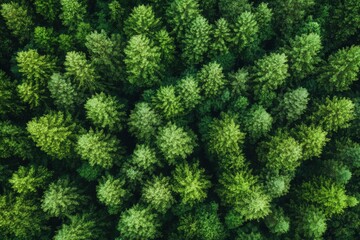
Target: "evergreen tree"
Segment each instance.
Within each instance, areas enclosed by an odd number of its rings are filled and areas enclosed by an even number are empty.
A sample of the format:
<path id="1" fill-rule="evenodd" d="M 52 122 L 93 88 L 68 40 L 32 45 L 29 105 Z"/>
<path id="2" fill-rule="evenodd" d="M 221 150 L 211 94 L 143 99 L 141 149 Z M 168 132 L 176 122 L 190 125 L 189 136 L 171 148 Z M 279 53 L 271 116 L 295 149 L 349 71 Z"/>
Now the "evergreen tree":
<path id="1" fill-rule="evenodd" d="M 177 85 L 177 89 L 176 89 L 181 102 L 181 106 L 183 106 L 185 110 L 189 111 L 195 108 L 200 102 L 201 101 L 200 90 L 198 83 L 194 77 L 192 76 L 187 76 L 179 81 Z"/>
<path id="2" fill-rule="evenodd" d="M 157 215 L 154 214 L 149 210 L 138 205 L 134 205 L 134 206 L 127 210 L 122 213 L 119 220 L 118 229 L 122 237 L 132 240 L 139 239 L 156 239 L 159 235 L 159 227 L 160 225 L 158 221 Z"/>
<path id="3" fill-rule="evenodd" d="M 255 10 L 255 16 L 259 29 L 258 37 L 260 41 L 268 40 L 274 35 L 273 24 L 273 16 L 274 18 L 273 10 L 269 7 L 268 3 L 261 2 L 257 7 Z"/>
<path id="4" fill-rule="evenodd" d="M 142 190 L 142 200 L 150 207 L 158 212 L 163 214 L 167 212 L 175 202 L 172 192 L 170 182 L 170 177 L 156 176 L 149 181 L 147 181 Z"/>
<path id="5" fill-rule="evenodd" d="M 9 114 L 18 114 L 23 108 L 20 104 L 20 100 L 17 95 L 16 90 L 16 82 L 10 80 L 3 71 L 0 70 L 0 116 L 6 116 Z"/>
<path id="6" fill-rule="evenodd" d="M 205 174 L 205 170 L 199 167 L 199 162 L 194 162 L 196 163 L 190 164 L 186 163 L 178 164 L 172 174 L 173 180 L 174 181 L 173 186 L 173 191 L 179 195 L 181 200 L 181 204 L 193 206 L 197 203 L 204 201 L 207 196 L 207 190 L 212 186 L 208 178 Z"/>
<path id="7" fill-rule="evenodd" d="M 281 109 L 280 115 L 285 117 L 287 121 L 291 122 L 299 119 L 306 109 L 309 101 L 309 94 L 306 88 L 301 87 L 294 90 L 286 92 L 281 100 L 279 108 Z"/>
<path id="8" fill-rule="evenodd" d="M 29 132 L 32 139 L 41 150 L 53 157 L 60 159 L 68 158 L 72 156 L 75 139 L 75 134 L 76 126 L 73 122 L 70 116 L 65 114 L 61 112 L 52 112 L 39 118 L 35 118 L 27 123 L 27 131 Z"/>
<path id="9" fill-rule="evenodd" d="M 134 109 L 130 113 L 128 122 L 129 130 L 138 140 L 148 142 L 150 138 L 154 136 L 158 126 L 161 124 L 161 119 L 159 115 L 151 108 L 149 104 L 144 102 L 141 102 L 136 104 Z"/>
<path id="10" fill-rule="evenodd" d="M 21 5 L 15 2 L 11 2 L 9 3 L 2 3 L 0 12 L 5 21 L 7 28 L 12 32 L 14 36 L 18 37 L 20 41 L 24 41 L 28 39 L 29 39 L 34 24 L 32 19 L 31 18 L 28 13 L 28 10 Z"/>
<path id="11" fill-rule="evenodd" d="M 196 145 L 193 132 L 189 132 L 173 123 L 168 123 L 166 126 L 159 129 L 156 141 L 157 146 L 167 161 L 171 165 L 175 164 L 177 159 L 186 159 L 193 151 Z"/>
<path id="12" fill-rule="evenodd" d="M 226 82 L 221 65 L 216 62 L 210 62 L 210 63 L 202 67 L 202 68 L 197 77 L 198 78 L 201 85 L 200 86 L 206 98 L 207 97 L 213 97 L 219 94 L 224 87 L 226 83 Z"/>
<path id="13" fill-rule="evenodd" d="M 283 234 L 289 231 L 290 225 L 290 221 L 289 217 L 286 216 L 282 208 L 275 208 L 270 215 L 268 215 L 265 219 L 265 223 L 268 228 L 269 228 L 270 232 L 271 232 L 277 235 Z"/>
<path id="14" fill-rule="evenodd" d="M 191 23 L 189 27 L 185 32 L 185 36 L 182 42 L 183 46 L 183 50 L 182 57 L 187 64 L 191 66 L 197 64 L 204 62 L 204 56 L 208 51 L 210 43 L 210 39 L 211 27 L 207 20 L 201 16 L 197 16 Z"/>
<path id="15" fill-rule="evenodd" d="M 250 11 L 252 6 L 251 5 L 248 0 L 219 0 L 219 10 L 222 16 L 223 16 L 230 22 L 235 22 L 239 15 L 246 11 Z"/>
<path id="16" fill-rule="evenodd" d="M 244 122 L 244 128 L 247 133 L 252 140 L 256 140 L 260 138 L 271 130 L 273 119 L 272 121 L 272 117 L 262 106 L 254 105 L 253 105 L 246 116 Z"/>
<path id="17" fill-rule="evenodd" d="M 213 30 L 212 37 L 213 35 L 213 42 L 210 48 L 212 54 L 215 58 L 217 55 L 221 55 L 228 54 L 230 50 L 229 49 L 231 41 L 231 32 L 229 24 L 227 20 L 223 18 L 219 18 L 215 23 L 215 26 Z"/>
<path id="18" fill-rule="evenodd" d="M 74 183 L 71 182 L 67 179 L 60 179 L 55 182 L 51 183 L 44 193 L 41 206 L 43 210 L 51 216 L 56 217 L 69 215 L 75 212 L 87 200 L 85 196 L 82 195 L 80 190 L 76 187 Z"/>
<path id="19" fill-rule="evenodd" d="M 34 30 L 34 40 L 35 44 L 38 48 L 39 49 L 47 53 L 53 53 L 56 43 L 56 37 L 55 37 L 53 28 L 50 28 L 37 26 Z"/>
<path id="20" fill-rule="evenodd" d="M 62 110 L 69 111 L 73 110 L 77 103 L 78 97 L 78 93 L 77 93 L 75 88 L 68 79 L 65 79 L 62 75 L 58 73 L 54 73 L 48 83 L 48 88 L 50 92 L 51 96 L 54 100 L 55 105 L 60 109 Z"/>
<path id="21" fill-rule="evenodd" d="M 164 66 L 167 66 L 174 61 L 175 57 L 175 49 L 174 40 L 165 29 L 161 29 L 161 30 L 155 33 L 154 39 L 155 45 L 159 47 L 161 55 L 161 60 Z"/>
<path id="22" fill-rule="evenodd" d="M 112 131 L 120 130 L 123 128 L 122 124 L 124 120 L 126 113 L 123 111 L 124 105 L 119 102 L 114 96 L 107 95 L 102 92 L 94 95 L 86 101 L 85 106 L 87 117 L 96 127 L 104 128 L 108 129 Z"/>
<path id="23" fill-rule="evenodd" d="M 60 11 L 60 1 L 58 0 L 35 0 L 34 3 L 36 12 L 49 21 L 52 22 L 57 19 Z"/>
<path id="24" fill-rule="evenodd" d="M 304 207 L 300 209 L 303 211 L 299 211 L 299 215 L 296 222 L 296 232 L 302 236 L 309 239 L 321 239 L 327 228 L 326 219 L 325 214 L 319 209 L 312 206 L 304 208 Z"/>
<path id="25" fill-rule="evenodd" d="M 106 175 L 108 176 L 103 177 L 99 183 L 96 188 L 97 194 L 97 196 L 100 202 L 107 206 L 109 214 L 118 214 L 123 204 L 124 199 L 128 193 L 127 192 L 124 185 L 125 185 L 125 181 L 123 180 L 117 179 L 110 175 Z"/>
<path id="26" fill-rule="evenodd" d="M 158 158 L 157 158 L 155 150 L 147 145 L 143 144 L 144 145 L 136 145 L 133 153 L 131 156 L 130 160 L 130 164 L 138 169 L 143 172 L 152 173 L 153 173 L 156 168 L 157 167 L 161 165 Z"/>
<path id="27" fill-rule="evenodd" d="M 153 44 L 146 35 L 135 35 L 130 38 L 124 51 L 125 53 L 125 59 L 126 71 L 128 74 L 127 80 L 129 83 L 139 87 L 150 87 L 158 84 L 160 80 L 159 78 L 161 74 L 161 56 L 160 49 Z"/>
<path id="28" fill-rule="evenodd" d="M 233 43 L 235 44 L 238 49 L 238 51 L 242 51 L 244 48 L 248 47 L 256 41 L 258 37 L 259 27 L 256 21 L 256 16 L 252 13 L 248 11 L 245 11 L 238 16 L 233 29 L 234 33 Z"/>
<path id="29" fill-rule="evenodd" d="M 160 19 L 155 17 L 155 15 L 151 6 L 140 5 L 133 8 L 131 13 L 130 14 L 130 15 L 124 23 L 124 31 L 125 33 L 129 38 L 135 35 L 137 35 L 141 34 L 145 36 L 150 37 L 158 30 L 160 23 Z"/>
<path id="30" fill-rule="evenodd" d="M 89 132 L 82 135 L 78 138 L 76 149 L 81 158 L 85 160 L 89 161 L 90 165 L 93 166 L 97 165 L 102 167 L 106 169 L 112 167 L 114 163 L 122 157 L 119 155 L 122 151 L 122 147 L 120 145 L 120 141 L 112 135 L 106 134 L 102 131 L 93 131 L 92 128 Z"/>
<path id="31" fill-rule="evenodd" d="M 78 25 L 78 24 L 84 20 L 86 13 L 86 7 L 83 2 L 84 1 L 74 0 L 60 0 L 61 8 L 61 12 L 60 17 L 62 21 L 63 25 L 69 27 L 70 30 L 74 30 Z"/>
<path id="32" fill-rule="evenodd" d="M 167 119 L 171 119 L 183 113 L 184 109 L 182 105 L 181 104 L 181 100 L 179 96 L 178 97 L 176 93 L 176 89 L 174 86 L 170 85 L 171 86 L 163 86 L 158 89 L 155 94 L 152 98 L 152 101 L 154 108 L 160 112 L 162 116 L 163 116 Z"/>

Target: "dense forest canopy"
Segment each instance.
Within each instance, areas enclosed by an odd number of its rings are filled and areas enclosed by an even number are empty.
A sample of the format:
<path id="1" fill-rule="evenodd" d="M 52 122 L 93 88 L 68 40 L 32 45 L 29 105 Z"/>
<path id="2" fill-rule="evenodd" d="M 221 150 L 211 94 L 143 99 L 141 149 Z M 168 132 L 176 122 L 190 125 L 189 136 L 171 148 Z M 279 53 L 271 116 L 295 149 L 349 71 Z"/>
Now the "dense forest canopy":
<path id="1" fill-rule="evenodd" d="M 319 239 L 356 240 L 360 235 L 360 83 L 359 79 L 360 57 L 360 0 L 27 0 L 0 0 L 0 240 L 149 240 L 154 239 L 185 240 L 293 240 Z"/>

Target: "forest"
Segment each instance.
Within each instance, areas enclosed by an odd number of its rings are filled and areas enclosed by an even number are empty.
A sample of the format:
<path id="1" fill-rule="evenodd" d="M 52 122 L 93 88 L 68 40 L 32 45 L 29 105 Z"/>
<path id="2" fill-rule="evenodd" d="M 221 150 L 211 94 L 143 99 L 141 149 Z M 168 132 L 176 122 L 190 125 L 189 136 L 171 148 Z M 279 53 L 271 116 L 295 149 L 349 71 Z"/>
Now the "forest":
<path id="1" fill-rule="evenodd" d="M 0 240 L 322 240 L 355 240 L 360 238 L 360 59 L 360 0 L 0 0 Z"/>

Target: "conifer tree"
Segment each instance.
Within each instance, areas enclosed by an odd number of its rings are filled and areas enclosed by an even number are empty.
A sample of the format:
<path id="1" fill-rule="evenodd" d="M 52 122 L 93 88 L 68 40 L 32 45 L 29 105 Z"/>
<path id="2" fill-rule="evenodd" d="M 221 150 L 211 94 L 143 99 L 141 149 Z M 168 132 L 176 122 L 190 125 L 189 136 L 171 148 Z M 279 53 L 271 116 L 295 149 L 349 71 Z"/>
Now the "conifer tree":
<path id="1" fill-rule="evenodd" d="M 262 2 L 257 6 L 255 10 L 255 14 L 257 25 L 258 23 L 259 30 L 258 37 L 259 41 L 262 41 L 270 39 L 274 34 L 273 26 L 273 16 L 274 18 L 273 10 L 269 7 L 268 3 Z"/>
<path id="2" fill-rule="evenodd" d="M 51 183 L 44 193 L 41 206 L 43 210 L 51 216 L 56 217 L 69 215 L 75 212 L 86 200 L 86 198 L 76 186 L 75 184 L 71 182 L 67 179 L 60 179 L 55 182 Z"/>
<path id="3" fill-rule="evenodd" d="M 229 24 L 227 20 L 223 18 L 219 18 L 215 23 L 215 26 L 212 33 L 213 38 L 213 42 L 210 48 L 211 52 L 214 57 L 218 55 L 223 55 L 229 53 L 229 49 L 231 41 L 232 41 L 231 36 L 231 32 Z"/>
<path id="4" fill-rule="evenodd" d="M 235 22 L 238 16 L 242 14 L 242 13 L 246 11 L 250 11 L 252 6 L 251 5 L 248 0 L 219 0 L 219 8 L 221 15 L 225 17 L 229 22 Z"/>
<path id="5" fill-rule="evenodd" d="M 155 150 L 149 146 L 144 144 L 140 144 L 136 145 L 133 153 L 131 156 L 130 161 L 129 161 L 131 165 L 135 167 L 139 170 L 143 172 L 149 173 L 153 173 L 156 168 L 157 167 L 161 165 L 158 158 L 157 158 Z"/>
<path id="6" fill-rule="evenodd" d="M 78 138 L 76 149 L 79 154 L 83 160 L 87 160 L 90 164 L 92 166 L 98 165 L 106 169 L 111 168 L 115 162 L 119 160 L 122 149 L 120 142 L 117 138 L 111 135 L 107 134 L 102 131 L 93 131 L 92 128 L 89 132 L 82 135 Z"/>
<path id="7" fill-rule="evenodd" d="M 197 64 L 204 62 L 204 57 L 209 50 L 210 40 L 211 27 L 207 20 L 203 16 L 198 16 L 191 22 L 190 27 L 186 29 L 185 34 L 184 40 L 182 42 L 183 46 L 183 50 L 182 57 L 187 64 L 191 66 Z"/>
<path id="8" fill-rule="evenodd" d="M 84 20 L 86 13 L 86 7 L 82 1 L 76 0 L 60 0 L 61 8 L 61 12 L 60 17 L 62 21 L 63 25 L 69 27 L 70 30 L 75 30 L 78 25 L 78 24 Z"/>
<path id="9" fill-rule="evenodd" d="M 270 232 L 275 233 L 273 234 L 279 235 L 283 234 L 289 231 L 290 225 L 290 221 L 289 217 L 286 216 L 283 209 L 281 208 L 276 208 L 272 210 L 272 213 L 265 218 L 265 223 L 268 228 L 269 228 Z"/>
<path id="10" fill-rule="evenodd" d="M 170 85 L 171 86 L 163 86 L 158 89 L 155 94 L 152 98 L 152 102 L 155 109 L 159 111 L 161 115 L 165 117 L 167 119 L 173 119 L 173 118 L 182 114 L 184 110 L 183 106 L 181 104 L 181 100 L 179 96 L 178 97 L 176 93 L 176 89 L 174 86 Z"/>
<path id="11" fill-rule="evenodd" d="M 117 230 L 118 229 L 122 237 L 130 240 L 141 239 L 156 239 L 159 235 L 159 227 L 160 225 L 158 221 L 157 215 L 152 213 L 149 209 L 144 208 L 139 205 L 135 205 L 128 209 L 121 214 Z"/>
<path id="12" fill-rule="evenodd" d="M 216 62 L 211 62 L 208 64 L 203 66 L 197 77 L 201 85 L 200 86 L 206 98 L 207 97 L 212 97 L 218 95 L 224 87 L 226 83 L 225 77 L 224 76 L 222 67 Z"/>
<path id="13" fill-rule="evenodd" d="M 0 69 L 0 116 L 6 116 L 9 114 L 18 114 L 23 108 L 20 103 L 20 99 L 17 95 L 16 88 L 16 83 L 15 81 L 11 81 L 9 77 L 2 71 Z"/>
<path id="14" fill-rule="evenodd" d="M 160 80 L 159 78 L 161 74 L 161 56 L 160 49 L 153 44 L 147 36 L 143 35 L 133 35 L 130 39 L 124 51 L 125 53 L 125 59 L 126 71 L 128 74 L 128 82 L 138 87 L 150 87 L 158 84 Z"/>
<path id="15" fill-rule="evenodd" d="M 125 33 L 129 38 L 135 35 L 137 35 L 141 34 L 147 37 L 151 38 L 154 33 L 158 30 L 160 23 L 160 19 L 155 17 L 155 15 L 151 6 L 147 5 L 140 5 L 133 8 L 131 13 L 130 14 L 130 15 L 124 23 L 124 31 Z"/>
<path id="16" fill-rule="evenodd" d="M 51 96 L 54 100 L 55 105 L 60 109 L 62 110 L 69 111 L 73 110 L 75 106 L 77 103 L 78 97 L 78 93 L 77 93 L 75 88 L 68 79 L 65 79 L 62 75 L 58 73 L 54 73 L 48 83 L 48 88 L 50 92 Z"/>
<path id="17" fill-rule="evenodd" d="M 254 105 L 253 105 L 246 116 L 244 122 L 244 128 L 247 133 L 252 140 L 256 140 L 263 136 L 265 134 L 269 132 L 272 126 L 272 121 L 273 123 L 272 117 L 262 106 Z"/>
<path id="18" fill-rule="evenodd" d="M 36 12 L 49 21 L 52 22 L 56 19 L 57 19 L 60 11 L 60 1 L 58 0 L 35 0 L 34 3 Z"/>
<path id="19" fill-rule="evenodd" d="M 280 115 L 284 116 L 289 122 L 291 122 L 299 119 L 306 109 L 309 101 L 309 94 L 306 88 L 301 87 L 294 90 L 286 92 L 283 97 L 283 98 L 280 103 L 280 111 L 281 109 Z"/>
<path id="20" fill-rule="evenodd" d="M 174 61 L 175 57 L 175 47 L 174 40 L 170 35 L 166 29 L 160 29 L 162 30 L 156 32 L 154 38 L 155 45 L 159 47 L 161 55 L 161 60 L 164 66 L 167 66 Z"/>
<path id="21" fill-rule="evenodd" d="M 44 53 L 54 53 L 54 49 L 56 44 L 56 37 L 55 37 L 53 28 L 50 28 L 37 26 L 34 30 L 34 41 L 39 50 L 46 52 Z"/>
<path id="22" fill-rule="evenodd" d="M 179 195 L 181 200 L 181 204 L 193 206 L 198 203 L 204 201 L 207 196 L 207 190 L 210 188 L 211 184 L 209 180 L 207 175 L 205 174 L 205 170 L 199 167 L 199 163 L 197 162 L 190 164 L 186 163 L 178 164 L 172 174 L 173 180 L 174 181 L 173 186 L 173 191 Z"/>
<path id="23" fill-rule="evenodd" d="M 296 221 L 296 230 L 297 234 L 306 238 L 313 239 L 321 239 L 323 234 L 324 234 L 327 229 L 326 218 L 325 214 L 319 209 L 313 206 L 309 206 L 311 207 L 304 207 L 300 209 L 299 214 Z"/>
<path id="24" fill-rule="evenodd" d="M 106 175 L 108 176 L 103 177 L 99 183 L 96 188 L 97 194 L 97 196 L 100 202 L 104 204 L 108 208 L 108 212 L 111 214 L 118 214 L 123 204 L 124 199 L 128 193 L 127 192 L 124 185 L 125 185 L 125 181 L 123 180 L 117 179 L 110 175 Z"/>
<path id="25" fill-rule="evenodd" d="M 248 11 L 245 11 L 238 16 L 233 29 L 234 33 L 234 36 L 233 41 L 236 46 L 238 49 L 238 51 L 242 51 L 245 48 L 251 46 L 258 37 L 259 27 L 256 21 L 256 16 L 252 13 Z"/>
<path id="26" fill-rule="evenodd" d="M 60 159 L 68 158 L 72 156 L 75 139 L 75 134 L 76 126 L 73 122 L 70 116 L 65 114 L 61 112 L 52 112 L 41 117 L 33 119 L 27 123 L 27 131 L 29 132 L 32 139 L 41 150 L 53 157 Z"/>
<path id="27" fill-rule="evenodd" d="M 184 108 L 184 109 L 188 111 L 193 109 L 200 103 L 201 99 L 200 92 L 200 88 L 197 81 L 196 80 L 193 76 L 187 76 L 179 81 L 177 87 L 176 85 L 178 95 L 180 98 L 181 104 Z"/>

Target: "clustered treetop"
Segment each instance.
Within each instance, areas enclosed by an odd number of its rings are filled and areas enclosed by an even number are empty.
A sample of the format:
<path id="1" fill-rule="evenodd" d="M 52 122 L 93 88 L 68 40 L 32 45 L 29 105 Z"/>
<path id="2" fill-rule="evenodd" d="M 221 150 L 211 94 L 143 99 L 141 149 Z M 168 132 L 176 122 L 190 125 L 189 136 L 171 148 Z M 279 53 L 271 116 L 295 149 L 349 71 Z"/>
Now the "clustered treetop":
<path id="1" fill-rule="evenodd" d="M 359 239 L 360 219 L 360 75 L 360 0 L 171 0 L 167 1 L 81 0 L 0 0 L 0 239 L 38 240 L 136 240 L 167 239 L 171 240 L 324 239 L 354 240 Z"/>

